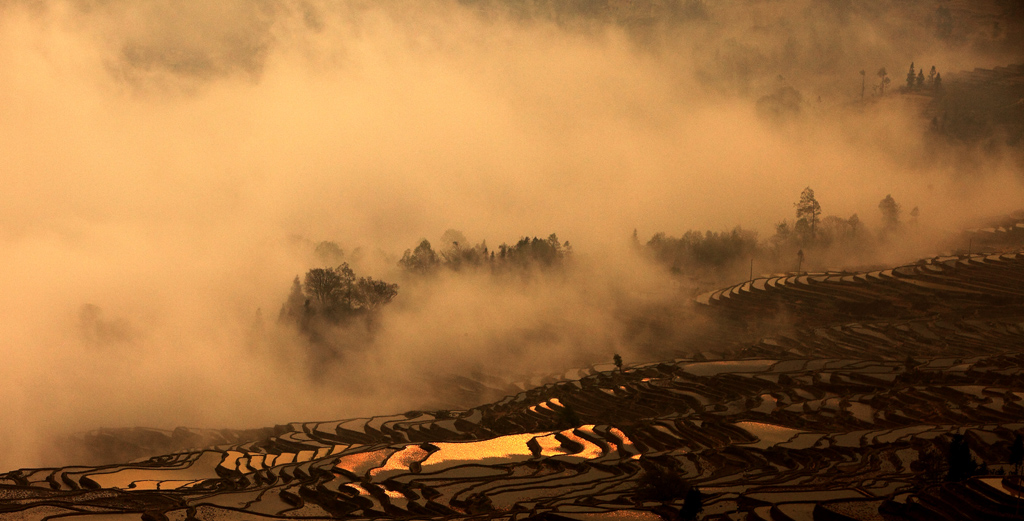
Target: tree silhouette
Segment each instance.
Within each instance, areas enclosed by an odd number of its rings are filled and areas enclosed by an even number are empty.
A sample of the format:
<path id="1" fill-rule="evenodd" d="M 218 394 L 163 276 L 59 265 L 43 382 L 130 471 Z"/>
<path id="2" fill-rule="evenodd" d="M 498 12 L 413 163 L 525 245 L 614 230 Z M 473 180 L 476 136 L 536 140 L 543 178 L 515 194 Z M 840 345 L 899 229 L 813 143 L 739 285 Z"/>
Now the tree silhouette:
<path id="1" fill-rule="evenodd" d="M 355 286 L 356 278 L 354 271 L 349 266 L 347 262 L 344 262 L 333 270 L 339 275 L 340 283 L 338 293 L 338 299 L 349 311 L 357 307 L 356 301 L 358 297 Z"/>
<path id="2" fill-rule="evenodd" d="M 613 360 L 614 364 L 621 373 L 623 369 L 623 363 L 622 359 L 620 355 L 616 353 L 615 355 L 614 353 Z"/>
<path id="3" fill-rule="evenodd" d="M 799 225 L 801 221 L 809 225 L 812 241 L 816 239 L 816 224 L 821 212 L 821 206 L 815 198 L 814 192 L 810 187 L 806 187 L 802 192 L 800 196 L 800 200 L 793 205 L 796 207 L 796 215 Z"/>
<path id="4" fill-rule="evenodd" d="M 947 455 L 948 470 L 947 477 L 947 481 L 956 482 L 962 481 L 974 475 L 978 468 L 977 462 L 972 458 L 969 443 L 965 436 L 961 434 L 955 434 L 952 439 Z"/>
<path id="5" fill-rule="evenodd" d="M 678 519 L 682 521 L 691 521 L 696 520 L 698 516 L 703 510 L 703 497 L 698 487 L 692 486 L 686 494 L 683 505 L 678 514 Z"/>
<path id="6" fill-rule="evenodd" d="M 907 88 L 909 90 L 913 89 L 916 78 L 916 74 L 914 64 L 915 63 L 911 62 L 909 71 L 906 78 Z"/>
<path id="7" fill-rule="evenodd" d="M 409 271 L 424 273 L 432 270 L 438 265 L 439 261 L 438 255 L 433 250 L 428 240 L 423 239 L 417 247 L 413 250 L 407 250 L 398 264 L 403 268 Z"/>
<path id="8" fill-rule="evenodd" d="M 369 277 L 361 277 L 356 286 L 357 299 L 360 307 L 369 311 L 373 311 L 384 305 L 388 304 L 398 293 L 398 284 L 390 284 L 381 280 L 375 280 Z"/>
<path id="9" fill-rule="evenodd" d="M 879 91 L 880 96 L 884 96 L 885 88 L 892 81 L 888 78 L 886 69 L 887 68 L 883 67 L 878 70 L 877 75 L 880 79 L 880 82 L 877 87 Z"/>
<path id="10" fill-rule="evenodd" d="M 296 321 L 301 318 L 305 310 L 307 299 L 303 291 L 299 276 L 297 275 L 294 279 L 287 299 L 280 311 L 279 316 L 279 320 L 291 319 Z"/>
<path id="11" fill-rule="evenodd" d="M 896 228 L 899 224 L 900 206 L 892 197 L 890 193 L 879 203 L 878 207 L 882 213 L 883 221 L 884 226 L 889 229 Z"/>
<path id="12" fill-rule="evenodd" d="M 328 306 L 337 301 L 342 284 L 340 275 L 332 268 L 316 268 L 308 271 L 304 280 L 304 286 L 305 292 L 318 302 L 322 306 Z"/>
<path id="13" fill-rule="evenodd" d="M 319 261 L 328 264 L 333 264 L 340 261 L 344 256 L 344 252 L 337 243 L 329 241 L 322 241 L 315 247 L 314 252 Z"/>

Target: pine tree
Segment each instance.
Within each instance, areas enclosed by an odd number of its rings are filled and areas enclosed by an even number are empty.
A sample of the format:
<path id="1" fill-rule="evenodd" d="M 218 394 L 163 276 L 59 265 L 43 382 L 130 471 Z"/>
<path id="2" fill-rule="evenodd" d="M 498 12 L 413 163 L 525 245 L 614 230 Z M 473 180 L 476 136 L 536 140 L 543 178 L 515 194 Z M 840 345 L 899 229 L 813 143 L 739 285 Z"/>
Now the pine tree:
<path id="1" fill-rule="evenodd" d="M 303 290 L 298 274 L 294 279 L 286 302 L 283 304 L 279 314 L 279 321 L 289 320 L 298 321 L 302 316 L 308 301 Z"/>
<path id="2" fill-rule="evenodd" d="M 906 79 L 907 85 L 908 90 L 912 89 L 914 85 L 916 78 L 915 68 L 913 62 L 912 62 Z"/>
<path id="3" fill-rule="evenodd" d="M 810 187 L 806 187 L 802 192 L 800 196 L 800 200 L 794 205 L 796 208 L 796 216 L 798 221 L 803 220 L 809 225 L 811 234 L 812 241 L 816 239 L 816 224 L 821 211 L 820 205 L 815 198 L 814 192 Z"/>

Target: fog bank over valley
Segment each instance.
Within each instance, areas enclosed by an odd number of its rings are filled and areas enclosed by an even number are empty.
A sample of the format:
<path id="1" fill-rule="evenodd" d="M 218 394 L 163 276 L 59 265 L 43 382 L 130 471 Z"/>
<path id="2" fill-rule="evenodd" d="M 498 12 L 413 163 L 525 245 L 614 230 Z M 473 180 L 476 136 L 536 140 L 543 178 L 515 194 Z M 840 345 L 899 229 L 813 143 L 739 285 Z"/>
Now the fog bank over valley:
<path id="1" fill-rule="evenodd" d="M 207 5 L 179 2 L 0 2 L 0 252 L 0 394 L 0 468 L 76 463 L 53 449 L 52 438 L 88 429 L 129 426 L 247 428 L 430 408 L 464 408 L 501 397 L 502 385 L 625 357 L 628 363 L 694 355 L 719 331 L 689 304 L 694 295 L 755 276 L 799 269 L 820 270 L 891 266 L 970 247 L 960 230 L 983 226 L 1022 207 L 1020 100 L 978 110 L 962 71 L 1023 63 L 1021 13 L 994 1 L 989 19 L 954 10 L 948 23 L 937 2 L 726 2 L 565 2 L 263 2 L 236 0 Z M 812 230 L 795 212 L 806 187 L 821 206 Z M 498 382 L 490 389 L 459 389 L 454 375 Z M 911 61 L 924 79 L 906 88 Z M 928 74 L 933 64 L 941 75 L 940 88 Z"/>

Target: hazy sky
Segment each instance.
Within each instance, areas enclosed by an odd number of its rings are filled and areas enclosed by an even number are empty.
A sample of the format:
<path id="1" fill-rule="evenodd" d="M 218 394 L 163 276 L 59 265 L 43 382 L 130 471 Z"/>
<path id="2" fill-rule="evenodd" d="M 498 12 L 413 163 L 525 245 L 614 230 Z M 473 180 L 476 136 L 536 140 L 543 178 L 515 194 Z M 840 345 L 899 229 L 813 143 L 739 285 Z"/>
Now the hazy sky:
<path id="1" fill-rule="evenodd" d="M 488 354 L 530 328 L 558 325 L 560 351 L 525 351 L 516 355 L 572 361 L 576 352 L 615 350 L 619 331 L 607 325 L 611 302 L 625 293 L 658 291 L 670 283 L 666 275 L 631 258 L 625 243 L 635 227 L 642 235 L 742 226 L 767 234 L 786 217 L 804 186 L 813 186 L 825 212 L 877 224 L 877 202 L 889 192 L 935 229 L 954 229 L 977 215 L 994 215 L 1020 207 L 1019 169 L 1012 159 L 931 147 L 915 100 L 894 95 L 859 109 L 860 71 L 887 67 L 896 87 L 911 61 L 947 72 L 1022 61 L 1006 42 L 938 41 L 927 17 L 909 21 L 886 15 L 887 6 L 830 10 L 815 2 L 710 2 L 708 20 L 629 29 L 599 20 L 519 16 L 447 2 L 238 2 L 5 2 L 0 5 L 0 308 L 0 394 L 0 468 L 40 462 L 33 441 L 39 431 L 130 425 L 236 427 L 391 412 L 416 405 L 399 392 L 310 389 L 288 359 L 246 344 L 257 307 L 272 325 L 293 277 L 311 267 L 311 257 L 287 239 L 331 240 L 367 251 L 360 273 L 394 278 L 394 261 L 421 238 L 435 239 L 450 227 L 490 244 L 555 233 L 573 243 L 583 267 L 557 284 L 512 288 L 470 278 L 404 289 L 374 352 L 361 355 L 352 372 L 403 378 L 399 391 L 416 387 L 414 372 L 425 363 L 484 368 Z M 784 86 L 794 86 L 805 99 L 799 114 L 780 122 L 759 117 L 754 102 Z M 83 304 L 99 306 L 101 338 L 80 328 Z M 274 332 L 273 346 L 288 345 L 287 335 Z"/>

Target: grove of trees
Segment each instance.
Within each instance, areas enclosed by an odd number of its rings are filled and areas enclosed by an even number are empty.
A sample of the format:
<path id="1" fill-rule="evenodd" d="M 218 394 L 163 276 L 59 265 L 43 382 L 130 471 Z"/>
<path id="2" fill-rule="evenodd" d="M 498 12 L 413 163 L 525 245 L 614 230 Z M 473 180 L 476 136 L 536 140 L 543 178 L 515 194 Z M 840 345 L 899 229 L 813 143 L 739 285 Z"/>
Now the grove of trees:
<path id="1" fill-rule="evenodd" d="M 318 268 L 309 269 L 301 283 L 299 277 L 295 276 L 289 296 L 282 308 L 280 315 L 281 320 L 288 319 L 301 324 L 307 324 L 309 319 L 315 316 L 332 323 L 339 323 L 354 316 L 373 312 L 392 301 L 398 292 L 398 285 L 367 277 L 357 277 L 346 261 L 336 267 Z"/>
<path id="2" fill-rule="evenodd" d="M 572 254 L 572 248 L 568 241 L 562 242 L 553 232 L 547 239 L 523 237 L 513 245 L 503 243 L 495 250 L 489 249 L 485 241 L 473 246 L 464 245 L 457 240 L 452 240 L 438 252 L 434 250 L 429 241 L 424 238 L 414 249 L 406 250 L 398 264 L 406 273 L 417 274 L 426 274 L 441 268 L 456 271 L 487 266 L 495 270 L 523 269 L 535 267 L 540 268 L 549 268 L 559 266 Z M 454 230 L 448 230 L 443 238 L 460 238 L 465 241 L 464 235 Z"/>
<path id="3" fill-rule="evenodd" d="M 741 275 L 752 276 L 755 263 L 758 271 L 792 271 L 805 266 L 804 257 L 814 265 L 822 256 L 830 255 L 840 260 L 867 252 L 903 229 L 900 219 L 901 207 L 890 194 L 879 202 L 882 226 L 878 233 L 874 235 L 864 227 L 856 212 L 848 218 L 823 214 L 823 209 L 811 187 L 806 187 L 794 203 L 796 221 L 784 220 L 776 225 L 774 234 L 766 240 L 760 240 L 755 232 L 738 227 L 730 231 L 722 232 L 689 230 L 679 237 L 672 237 L 658 232 L 643 246 L 634 232 L 634 244 L 654 259 L 677 273 L 685 273 L 697 278 L 735 278 Z M 915 207 L 911 221 L 915 223 L 919 212 Z"/>

